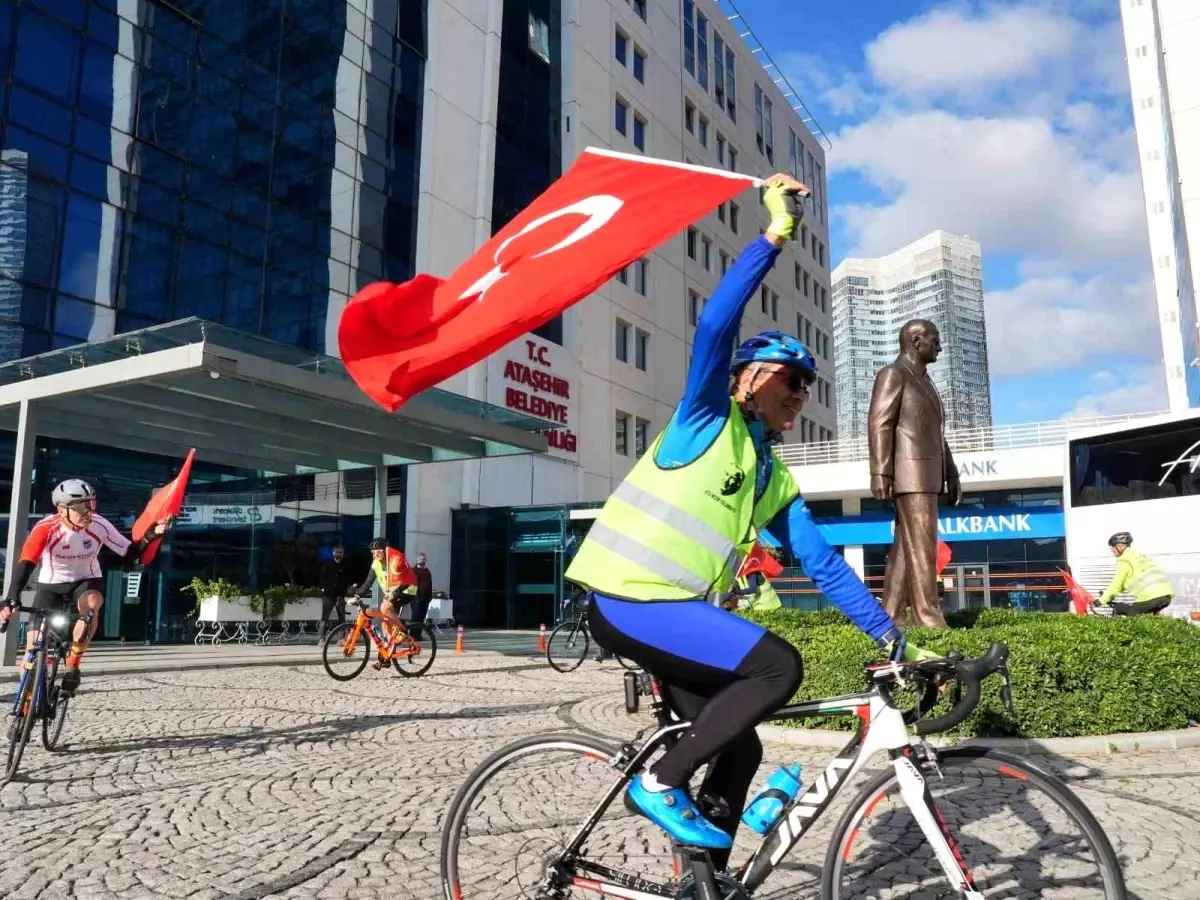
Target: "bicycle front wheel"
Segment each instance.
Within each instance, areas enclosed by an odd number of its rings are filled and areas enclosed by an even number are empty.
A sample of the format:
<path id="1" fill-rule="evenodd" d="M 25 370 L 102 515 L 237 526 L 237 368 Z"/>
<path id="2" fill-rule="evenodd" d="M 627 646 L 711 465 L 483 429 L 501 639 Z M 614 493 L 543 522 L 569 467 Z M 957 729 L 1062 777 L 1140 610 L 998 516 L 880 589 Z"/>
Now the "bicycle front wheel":
<path id="1" fill-rule="evenodd" d="M 335 680 L 348 681 L 358 676 L 365 668 L 369 659 L 371 650 L 371 642 L 366 632 L 367 625 L 359 630 L 357 639 L 353 639 L 355 623 L 350 622 L 339 625 L 328 634 L 322 650 L 322 659 L 325 670 Z"/>
<path id="2" fill-rule="evenodd" d="M 422 636 L 420 640 L 414 638 L 411 631 L 407 631 L 405 637 L 395 643 L 391 658 L 393 671 L 404 677 L 419 677 L 429 670 L 436 656 L 437 650 L 436 638 L 432 629 L 426 625 L 421 627 Z"/>
<path id="3" fill-rule="evenodd" d="M 42 720 L 42 743 L 47 750 L 52 751 L 56 748 L 66 720 L 70 698 L 62 689 L 57 677 L 59 658 L 56 656 L 51 665 L 46 685 L 46 714 Z"/>
<path id="4" fill-rule="evenodd" d="M 1094 816 L 1060 779 L 1029 762 L 997 750 L 962 748 L 938 753 L 939 773 L 924 765 L 921 770 L 937 813 L 932 827 L 940 826 L 972 878 L 979 897 L 1036 897 L 1048 900 L 1127 900 L 1124 879 L 1112 845 Z M 955 896 L 918 820 L 901 795 L 895 768 L 889 768 L 868 784 L 850 804 L 835 829 L 824 866 L 821 900 L 864 900 L 883 896 L 893 900 Z"/>
<path id="5" fill-rule="evenodd" d="M 553 669 L 561 673 L 567 673 L 579 667 L 587 656 L 589 645 L 588 631 L 579 620 L 562 622 L 551 633 L 547 643 L 547 660 Z"/>
<path id="6" fill-rule="evenodd" d="M 15 776 L 38 714 L 38 700 L 43 689 L 45 673 L 46 652 L 43 647 L 35 656 L 33 669 L 25 679 L 14 705 L 17 715 L 10 725 L 9 744 L 5 774 L 2 784 L 7 784 Z"/>
<path id="7" fill-rule="evenodd" d="M 444 896 L 449 900 L 530 900 L 543 895 L 538 888 L 553 886 L 544 896 L 573 900 L 595 897 L 598 882 L 622 884 L 628 893 L 604 892 L 605 896 L 672 897 L 678 884 L 672 884 L 672 849 L 668 838 L 647 820 L 631 813 L 622 804 L 619 793 L 605 809 L 599 803 L 618 785 L 619 773 L 608 764 L 615 749 L 591 736 L 575 734 L 548 734 L 526 737 L 495 752 L 477 767 L 453 798 L 444 818 L 440 865 Z M 580 856 L 553 867 L 578 830 L 594 818 Z"/>

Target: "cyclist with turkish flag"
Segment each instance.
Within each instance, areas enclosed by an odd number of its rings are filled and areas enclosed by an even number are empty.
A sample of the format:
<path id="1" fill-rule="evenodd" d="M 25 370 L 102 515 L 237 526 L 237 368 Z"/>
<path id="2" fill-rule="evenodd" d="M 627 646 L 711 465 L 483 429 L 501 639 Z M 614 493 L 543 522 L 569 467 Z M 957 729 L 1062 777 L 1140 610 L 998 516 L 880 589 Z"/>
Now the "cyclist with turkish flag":
<path id="1" fill-rule="evenodd" d="M 598 642 L 620 656 L 633 660 L 659 679 L 675 712 L 694 723 L 664 755 L 629 785 L 625 804 L 654 822 L 681 844 L 708 849 L 715 868 L 724 869 L 749 788 L 763 755 L 754 727 L 791 698 L 803 677 L 800 655 L 790 644 L 758 625 L 721 608 L 733 588 L 742 559 L 764 528 L 796 557 L 826 596 L 896 661 L 916 653 L 847 563 L 821 537 L 790 473 L 771 449 L 795 423 L 817 377 L 817 360 L 796 338 L 778 331 L 764 332 L 733 348 L 745 305 L 799 227 L 807 186 L 778 173 L 765 180 L 763 201 L 771 217 L 769 229 L 747 247 L 719 284 L 698 323 L 684 397 L 663 432 L 605 504 L 565 575 L 591 592 L 590 627 Z M 697 805 L 687 788 L 692 775 L 708 762 Z"/>

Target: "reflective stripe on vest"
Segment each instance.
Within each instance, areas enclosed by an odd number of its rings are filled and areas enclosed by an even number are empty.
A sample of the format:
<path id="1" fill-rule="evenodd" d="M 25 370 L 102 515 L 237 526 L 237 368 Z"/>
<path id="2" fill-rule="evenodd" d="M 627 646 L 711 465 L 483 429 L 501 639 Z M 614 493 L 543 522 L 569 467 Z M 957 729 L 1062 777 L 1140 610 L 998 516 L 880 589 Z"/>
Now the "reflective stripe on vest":
<path id="1" fill-rule="evenodd" d="M 735 550 L 734 542 L 705 522 L 695 517 L 666 500 L 651 493 L 628 481 L 624 481 L 614 492 L 613 496 L 639 509 L 685 535 L 715 555 L 729 559 L 731 552 Z"/>
<path id="2" fill-rule="evenodd" d="M 711 586 L 706 579 L 631 537 L 619 533 L 597 520 L 588 532 L 587 541 L 593 541 L 625 560 L 655 572 L 663 578 L 687 592 L 697 596 L 706 596 Z"/>
<path id="3" fill-rule="evenodd" d="M 1131 566 L 1131 574 L 1124 591 L 1132 595 L 1137 603 L 1158 599 L 1174 593 L 1170 583 L 1155 563 L 1144 555 L 1127 549 L 1120 558 Z"/>

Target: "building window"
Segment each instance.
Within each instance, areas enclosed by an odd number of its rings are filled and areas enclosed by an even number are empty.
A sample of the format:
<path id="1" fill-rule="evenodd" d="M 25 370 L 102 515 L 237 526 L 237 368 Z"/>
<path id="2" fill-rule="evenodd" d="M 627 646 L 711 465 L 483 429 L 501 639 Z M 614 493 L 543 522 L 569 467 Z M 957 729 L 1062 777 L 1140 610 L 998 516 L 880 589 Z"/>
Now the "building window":
<path id="1" fill-rule="evenodd" d="M 646 148 L 646 121 L 639 115 L 635 114 L 633 126 L 633 143 L 637 149 L 644 152 Z"/>
<path id="2" fill-rule="evenodd" d="M 827 312 L 827 306 L 828 294 L 826 289 L 822 287 L 820 290 L 821 295 L 820 302 L 820 307 L 823 312 Z"/>
<path id="3" fill-rule="evenodd" d="M 700 298 L 696 291 L 688 289 L 688 315 L 689 323 L 693 326 L 697 326 L 700 310 Z"/>
<path id="4" fill-rule="evenodd" d="M 623 362 L 628 362 L 629 340 L 631 326 L 627 323 L 617 318 L 615 329 L 615 355 L 617 360 Z"/>
<path id="5" fill-rule="evenodd" d="M 643 371 L 647 371 L 649 333 L 639 329 L 636 331 L 635 352 L 635 364 L 638 369 Z"/>
<path id="6" fill-rule="evenodd" d="M 727 47 L 725 53 L 725 71 L 726 83 L 725 96 L 726 110 L 731 120 L 736 121 L 736 92 L 735 69 L 735 58 L 732 50 Z"/>
<path id="7" fill-rule="evenodd" d="M 729 266 L 729 255 L 723 250 L 719 252 L 720 264 L 720 271 L 722 276 L 726 274 Z"/>
<path id="8" fill-rule="evenodd" d="M 815 164 L 812 189 L 813 193 L 813 200 L 818 220 L 824 223 L 827 219 L 827 211 L 825 207 L 825 193 L 823 187 L 824 176 L 823 173 L 823 167 L 819 164 Z"/>
<path id="9" fill-rule="evenodd" d="M 825 245 L 821 242 L 819 249 L 819 266 L 824 267 L 826 263 L 825 258 Z"/>
<path id="10" fill-rule="evenodd" d="M 813 260 L 815 261 L 818 259 L 818 255 L 817 248 L 819 243 L 818 239 L 814 235 L 812 239 L 810 248 Z"/>
<path id="11" fill-rule="evenodd" d="M 614 53 L 616 61 L 623 66 L 627 66 L 628 37 L 618 28 L 615 33 L 615 49 Z"/>
<path id="12" fill-rule="evenodd" d="M 645 68 L 647 57 L 645 53 L 640 49 L 635 49 L 633 60 L 633 73 L 636 80 L 644 84 L 645 82 Z"/>
<path id="13" fill-rule="evenodd" d="M 811 347 L 813 342 L 813 326 L 811 321 L 805 320 L 805 334 L 803 342 L 806 347 Z"/>
<path id="14" fill-rule="evenodd" d="M 634 280 L 634 290 L 641 295 L 646 296 L 648 292 L 648 261 L 644 259 L 640 259 L 633 262 Z"/>
<path id="15" fill-rule="evenodd" d="M 803 181 L 801 168 L 803 155 L 803 148 L 802 143 L 798 138 L 793 129 L 789 128 L 789 171 L 792 176 L 797 179 Z"/>
<path id="16" fill-rule="evenodd" d="M 622 285 L 628 285 L 628 266 L 618 271 L 616 278 Z"/>
<path id="17" fill-rule="evenodd" d="M 731 145 L 728 150 L 729 162 L 728 167 L 730 171 L 737 171 L 737 150 Z"/>
<path id="18" fill-rule="evenodd" d="M 731 202 L 729 210 L 729 222 L 731 231 L 735 234 L 738 234 L 738 220 L 739 208 L 736 204 Z"/>
<path id="19" fill-rule="evenodd" d="M 763 314 L 767 314 L 769 309 L 769 289 L 765 286 L 760 287 L 760 303 Z"/>
<path id="20" fill-rule="evenodd" d="M 683 0 L 683 13 L 684 23 L 683 30 L 684 52 L 684 68 L 690 74 L 695 75 L 695 26 L 694 21 L 695 13 L 693 0 Z"/>
<path id="21" fill-rule="evenodd" d="M 771 306 L 770 313 L 772 321 L 778 321 L 778 305 L 779 297 L 777 293 L 773 292 L 771 294 Z"/>
<path id="22" fill-rule="evenodd" d="M 723 203 L 718 206 L 717 212 L 718 218 L 720 222 L 725 223 L 726 221 L 726 207 L 724 203 Z"/>
<path id="23" fill-rule="evenodd" d="M 697 260 L 697 245 L 698 233 L 695 228 L 689 227 L 687 231 L 687 254 L 690 259 Z"/>
<path id="24" fill-rule="evenodd" d="M 550 63 L 550 34 L 548 22 L 537 17 L 534 13 L 530 11 L 528 21 L 528 33 L 529 49 L 546 63 Z"/>
<path id="25" fill-rule="evenodd" d="M 648 435 L 649 423 L 646 419 L 637 418 L 635 424 L 635 454 L 637 458 L 641 458 L 646 452 L 648 445 Z"/>
<path id="26" fill-rule="evenodd" d="M 702 115 L 699 117 L 697 137 L 702 146 L 707 147 L 709 123 L 708 119 Z"/>
<path id="27" fill-rule="evenodd" d="M 804 331 L 803 327 L 804 319 L 801 314 L 797 314 L 797 318 L 796 322 L 797 326 L 796 333 L 797 339 L 802 341 Z"/>
<path id="28" fill-rule="evenodd" d="M 685 129 L 690 133 L 695 133 L 695 108 L 690 101 L 685 101 Z"/>
<path id="29" fill-rule="evenodd" d="M 726 159 L 725 149 L 726 143 L 724 136 L 718 133 L 716 137 L 716 154 L 718 163 L 724 166 Z"/>
<path id="30" fill-rule="evenodd" d="M 615 417 L 615 452 L 620 455 L 624 456 L 628 456 L 627 432 L 629 421 L 629 416 L 623 412 L 617 411 Z"/>
<path id="31" fill-rule="evenodd" d="M 808 272 L 804 270 L 802 274 L 803 280 L 803 295 L 806 299 L 809 297 L 811 280 Z"/>
<path id="32" fill-rule="evenodd" d="M 760 86 L 755 84 L 756 138 L 759 151 L 764 154 L 769 162 L 773 162 L 773 136 L 772 105 Z"/>
<path id="33" fill-rule="evenodd" d="M 713 40 L 714 49 L 713 56 L 714 95 L 719 109 L 724 109 L 725 91 L 724 59 L 725 53 L 725 43 L 714 27 Z"/>
<path id="34" fill-rule="evenodd" d="M 807 249 L 808 243 L 808 232 L 807 225 L 802 223 L 801 228 L 800 244 L 803 249 Z"/>
<path id="35" fill-rule="evenodd" d="M 646 0 L 631 0 L 632 7 L 643 21 L 647 21 L 647 9 Z"/>
<path id="36" fill-rule="evenodd" d="M 708 91 L 708 20 L 701 14 L 697 13 L 696 29 L 697 43 L 696 53 L 697 57 L 697 80 L 701 87 Z"/>
<path id="37" fill-rule="evenodd" d="M 802 269 L 799 263 L 794 263 L 794 284 L 796 289 L 800 290 L 802 286 Z"/>
<path id="38" fill-rule="evenodd" d="M 712 244 L 711 240 L 706 237 L 702 238 L 702 263 L 706 271 L 711 270 L 711 256 Z"/>
<path id="39" fill-rule="evenodd" d="M 629 107 L 622 99 L 618 97 L 615 102 L 615 125 L 617 132 L 623 135 L 627 135 L 628 131 L 628 121 Z"/>

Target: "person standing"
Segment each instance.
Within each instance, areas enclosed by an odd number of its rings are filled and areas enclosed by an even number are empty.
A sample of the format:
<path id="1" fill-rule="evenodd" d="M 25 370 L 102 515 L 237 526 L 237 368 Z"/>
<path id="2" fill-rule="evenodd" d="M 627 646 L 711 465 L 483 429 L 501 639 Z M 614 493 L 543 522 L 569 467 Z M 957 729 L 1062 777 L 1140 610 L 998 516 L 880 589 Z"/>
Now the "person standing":
<path id="1" fill-rule="evenodd" d="M 322 594 L 322 612 L 320 625 L 318 646 L 323 646 L 326 631 L 331 612 L 336 611 L 339 626 L 346 621 L 345 608 L 345 597 L 351 586 L 351 581 L 344 562 L 345 552 L 344 547 L 338 546 L 333 549 L 332 558 L 321 567 L 319 578 Z"/>
<path id="2" fill-rule="evenodd" d="M 411 605 L 410 627 L 414 638 L 419 641 L 422 636 L 422 624 L 425 620 L 432 598 L 432 574 L 427 564 L 427 555 L 422 551 L 418 555 L 413 571 L 415 578 L 415 590 Z"/>

